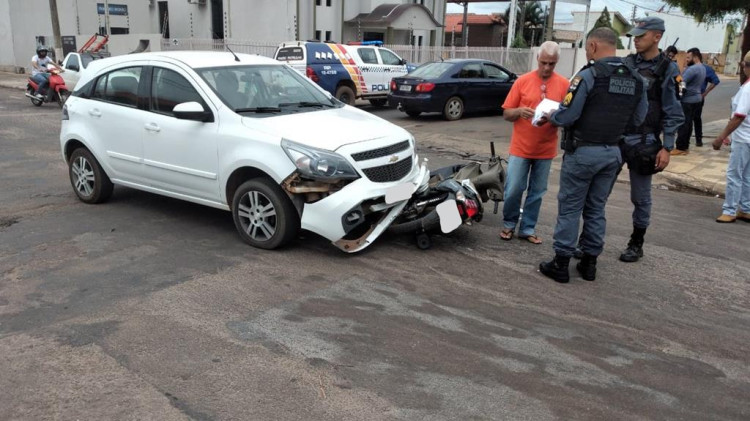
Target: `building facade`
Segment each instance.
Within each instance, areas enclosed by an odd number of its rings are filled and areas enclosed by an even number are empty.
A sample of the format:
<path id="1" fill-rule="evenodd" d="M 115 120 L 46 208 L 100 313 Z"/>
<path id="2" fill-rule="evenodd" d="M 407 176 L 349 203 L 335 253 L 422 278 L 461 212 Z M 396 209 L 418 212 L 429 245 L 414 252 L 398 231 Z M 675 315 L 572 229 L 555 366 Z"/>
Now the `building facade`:
<path id="1" fill-rule="evenodd" d="M 284 41 L 316 39 L 340 42 L 378 40 L 391 44 L 442 45 L 444 34 L 442 29 L 445 16 L 446 0 L 56 0 L 61 34 L 68 49 L 79 48 L 95 33 L 112 34 L 108 46 L 112 54 L 123 54 L 134 50 L 142 39 L 149 40 L 151 49 L 159 49 L 160 38 L 177 39 L 229 39 L 271 43 L 279 43 Z M 0 46 L 0 66 L 16 66 L 27 67 L 37 45 L 42 44 L 54 47 L 49 0 L 0 0 L 0 36 L 9 41 Z"/>

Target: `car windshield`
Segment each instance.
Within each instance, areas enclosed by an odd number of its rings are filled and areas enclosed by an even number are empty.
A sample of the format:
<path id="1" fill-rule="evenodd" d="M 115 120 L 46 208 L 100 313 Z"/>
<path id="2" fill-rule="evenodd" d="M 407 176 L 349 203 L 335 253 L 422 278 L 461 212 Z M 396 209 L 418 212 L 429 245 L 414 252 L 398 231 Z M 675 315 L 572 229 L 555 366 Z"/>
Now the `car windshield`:
<path id="1" fill-rule="evenodd" d="M 282 114 L 312 111 L 343 106 L 340 102 L 327 96 L 305 78 L 289 67 L 280 65 L 255 65 L 251 66 L 236 66 L 202 69 L 197 69 L 198 74 L 206 81 L 225 104 L 237 113 L 260 116 L 266 114 Z"/>
<path id="2" fill-rule="evenodd" d="M 454 66 L 452 63 L 438 62 L 424 64 L 410 73 L 409 76 L 417 77 L 425 79 L 429 79 L 438 78 L 442 76 L 447 70 Z"/>

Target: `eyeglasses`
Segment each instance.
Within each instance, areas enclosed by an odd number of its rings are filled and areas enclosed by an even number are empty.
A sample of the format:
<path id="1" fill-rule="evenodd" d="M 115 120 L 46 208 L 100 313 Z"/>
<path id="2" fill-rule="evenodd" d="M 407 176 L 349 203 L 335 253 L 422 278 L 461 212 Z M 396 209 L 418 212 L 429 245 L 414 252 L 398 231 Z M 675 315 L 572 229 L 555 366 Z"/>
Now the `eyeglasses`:
<path id="1" fill-rule="evenodd" d="M 546 84 L 543 84 L 540 86 L 541 90 L 541 98 L 543 101 L 546 97 Z"/>

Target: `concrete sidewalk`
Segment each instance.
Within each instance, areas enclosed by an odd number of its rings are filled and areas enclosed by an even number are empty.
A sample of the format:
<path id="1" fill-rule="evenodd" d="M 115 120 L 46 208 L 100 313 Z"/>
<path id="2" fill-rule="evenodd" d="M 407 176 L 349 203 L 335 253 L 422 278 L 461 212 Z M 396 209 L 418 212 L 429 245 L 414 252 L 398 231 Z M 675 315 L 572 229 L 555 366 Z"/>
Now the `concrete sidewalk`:
<path id="1" fill-rule="evenodd" d="M 719 151 L 714 151 L 710 145 L 711 141 L 715 138 L 726 125 L 726 121 L 704 122 L 704 143 L 707 145 L 701 148 L 694 147 L 694 138 L 691 142 L 690 154 L 683 156 L 673 156 L 667 169 L 659 175 L 670 183 L 715 195 L 724 195 L 726 186 L 726 172 L 729 155 L 729 147 L 724 147 Z M 0 72 L 0 87 L 25 90 L 28 75 L 4 72 Z M 433 134 L 421 136 L 415 133 L 418 140 L 432 146 L 440 145 L 449 140 Z M 486 153 L 486 142 L 482 142 L 476 153 Z M 465 142 L 461 142 L 466 149 L 471 149 L 469 140 L 465 138 Z M 627 174 L 621 174 L 622 179 L 627 181 Z M 655 184 L 659 183 L 655 179 Z"/>

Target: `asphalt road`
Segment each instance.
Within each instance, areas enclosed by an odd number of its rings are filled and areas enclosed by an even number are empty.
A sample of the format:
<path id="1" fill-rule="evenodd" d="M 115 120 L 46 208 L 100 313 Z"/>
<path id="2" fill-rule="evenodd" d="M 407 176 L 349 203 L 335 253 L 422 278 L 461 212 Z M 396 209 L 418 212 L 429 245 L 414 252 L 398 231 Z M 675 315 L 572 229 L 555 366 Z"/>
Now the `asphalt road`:
<path id="1" fill-rule="evenodd" d="M 75 198 L 58 148 L 59 110 L 53 106 L 33 107 L 20 92 L 0 89 L 0 309 L 0 413 L 5 420 L 39 419 L 446 420 L 585 420 L 620 419 L 741 420 L 750 418 L 750 316 L 748 295 L 750 224 L 719 225 L 714 222 L 722 202 L 716 198 L 655 189 L 654 225 L 647 235 L 646 258 L 638 264 L 624 264 L 615 260 L 630 234 L 629 186 L 617 183 L 607 208 L 609 227 L 597 281 L 588 283 L 575 276 L 569 285 L 559 285 L 539 275 L 537 263 L 550 257 L 558 174 L 552 173 L 538 228 L 545 245 L 498 241 L 499 216 L 489 213 L 481 224 L 462 228 L 452 236 L 434 236 L 432 250 L 418 251 L 410 237 L 384 237 L 362 253 L 347 256 L 315 235 L 303 233 L 294 245 L 282 251 L 259 251 L 243 244 L 235 232 L 230 213 L 119 187 L 108 204 L 87 206 Z M 413 129 L 431 166 L 456 161 L 463 147 L 437 135 L 445 133 L 478 138 L 509 130 L 498 117 L 484 115 L 449 124 L 432 118 L 394 120 Z"/>

